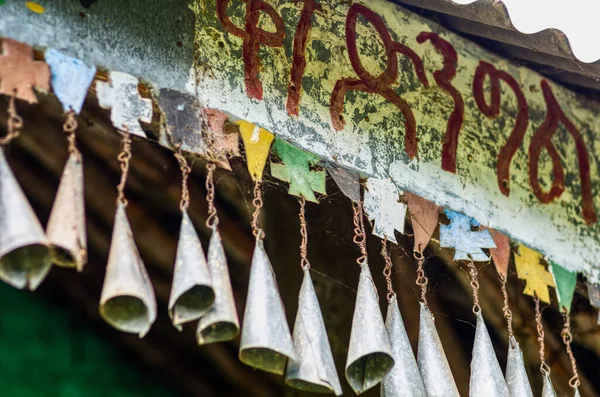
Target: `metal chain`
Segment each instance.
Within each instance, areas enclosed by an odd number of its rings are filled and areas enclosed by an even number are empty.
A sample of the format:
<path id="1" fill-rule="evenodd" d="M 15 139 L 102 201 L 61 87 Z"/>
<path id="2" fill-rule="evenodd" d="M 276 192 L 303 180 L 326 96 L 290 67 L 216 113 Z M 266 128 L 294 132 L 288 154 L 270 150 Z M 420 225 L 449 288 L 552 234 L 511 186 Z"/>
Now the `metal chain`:
<path id="1" fill-rule="evenodd" d="M 535 309 L 535 317 L 538 336 L 539 349 L 540 361 L 541 361 L 540 370 L 544 375 L 550 375 L 550 368 L 545 359 L 545 352 L 544 333 L 542 321 L 542 317 L 540 307 L 540 302 L 539 298 L 536 293 L 534 297 Z"/>
<path id="2" fill-rule="evenodd" d="M 562 314 L 564 319 L 564 324 L 563 328 L 561 332 L 561 336 L 570 360 L 574 376 L 569 380 L 569 385 L 574 389 L 580 386 L 580 382 L 575 358 L 571 348 L 572 337 L 570 319 L 568 312 L 564 309 Z"/>
<path id="3" fill-rule="evenodd" d="M 514 338 L 514 334 L 512 324 L 512 311 L 510 310 L 508 297 L 507 286 L 507 278 L 501 275 L 500 277 L 501 283 L 501 287 L 503 298 L 504 303 L 502 308 L 504 316 L 507 322 L 507 326 L 509 338 L 510 341 Z"/>
<path id="4" fill-rule="evenodd" d="M 255 183 L 253 192 L 254 196 L 253 201 L 254 211 L 252 217 L 252 223 L 253 235 L 257 238 L 265 238 L 265 233 L 261 228 L 259 223 L 260 211 L 264 204 L 262 199 L 261 182 L 259 179 Z"/>
<path id="5" fill-rule="evenodd" d="M 122 137 L 122 149 L 118 156 L 118 160 L 120 164 L 121 172 L 121 178 L 120 182 L 117 187 L 117 204 L 121 203 L 126 206 L 129 203 L 125 197 L 124 191 L 128 175 L 129 169 L 130 160 L 132 156 L 131 149 L 131 138 L 129 132 L 117 130 Z"/>
<path id="6" fill-rule="evenodd" d="M 178 162 L 182 176 L 181 185 L 181 196 L 180 203 L 179 207 L 182 212 L 187 210 L 189 207 L 190 199 L 188 183 L 188 179 L 191 172 L 191 168 L 181 150 L 181 144 L 176 146 L 177 151 L 174 154 L 174 156 Z"/>
<path id="7" fill-rule="evenodd" d="M 474 265 L 474 261 L 471 259 L 468 266 L 469 272 L 470 285 L 472 289 L 473 299 L 473 306 L 472 310 L 475 315 L 481 313 L 481 308 L 479 300 L 479 289 L 480 287 L 477 276 L 478 274 L 476 266 Z"/>
<path id="8" fill-rule="evenodd" d="M 413 254 L 414 257 L 417 262 L 418 267 L 417 268 L 417 276 L 416 283 L 421 289 L 420 299 L 421 303 L 427 305 L 427 301 L 426 297 L 428 282 L 429 282 L 424 270 L 424 264 L 425 258 L 422 252 L 414 251 Z"/>
<path id="9" fill-rule="evenodd" d="M 385 264 L 384 271 L 383 269 L 383 274 L 385 278 L 387 286 L 387 298 L 388 302 L 394 298 L 395 294 L 393 287 L 391 275 L 392 273 L 392 268 L 393 264 L 389 253 L 387 247 L 387 236 L 385 236 L 383 241 L 382 246 L 381 254 L 384 260 Z"/>
<path id="10" fill-rule="evenodd" d="M 301 260 L 300 264 L 303 269 L 311 270 L 310 269 L 311 266 L 307 258 L 307 246 L 308 242 L 307 238 L 307 224 L 305 216 L 305 199 L 302 195 L 300 199 L 300 210 L 299 215 L 300 225 L 301 243 L 300 248 Z"/>
<path id="11" fill-rule="evenodd" d="M 63 131 L 67 133 L 68 146 L 68 150 L 70 154 L 74 154 L 80 161 L 82 158 L 81 154 L 77 147 L 76 142 L 76 137 L 75 132 L 78 127 L 78 123 L 75 117 L 75 112 L 72 110 L 66 114 L 66 118 L 63 127 Z"/>
<path id="12" fill-rule="evenodd" d="M 205 187 L 206 187 L 207 193 L 206 199 L 208 204 L 208 214 L 206 222 L 206 226 L 210 228 L 216 227 L 218 225 L 219 221 L 215 204 L 215 193 L 214 176 L 214 172 L 216 168 L 215 164 L 211 162 L 207 162 L 206 166 L 207 172 Z"/>
<path id="13" fill-rule="evenodd" d="M 15 97 L 14 95 L 10 98 L 7 111 L 8 115 L 7 126 L 7 132 L 6 136 L 0 138 L 0 145 L 4 146 L 8 144 L 20 135 L 23 125 L 23 121 L 21 117 L 17 114 L 15 103 Z"/>
<path id="14" fill-rule="evenodd" d="M 367 260 L 366 237 L 365 229 L 364 228 L 364 224 L 362 220 L 363 216 L 362 207 L 362 201 L 356 202 L 354 201 L 352 202 L 353 212 L 354 234 L 353 241 L 359 248 L 362 255 L 358 257 L 356 261 L 360 266 Z"/>

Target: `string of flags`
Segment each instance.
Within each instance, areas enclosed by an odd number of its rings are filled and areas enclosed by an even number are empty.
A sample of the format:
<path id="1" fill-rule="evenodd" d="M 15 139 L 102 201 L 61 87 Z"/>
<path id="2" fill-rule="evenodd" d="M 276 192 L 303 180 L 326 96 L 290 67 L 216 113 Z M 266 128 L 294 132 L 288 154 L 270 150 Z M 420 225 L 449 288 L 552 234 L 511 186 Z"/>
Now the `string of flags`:
<path id="1" fill-rule="evenodd" d="M 342 390 L 310 271 L 305 205 L 318 202 L 318 195 L 326 195 L 326 176 L 328 172 L 352 203 L 355 241 L 360 254 L 356 261 L 360 271 L 345 372 L 347 382 L 358 395 L 380 384 L 381 396 L 459 396 L 427 299 L 428 287 L 424 251 L 439 225 L 439 246 L 454 249 L 454 261 L 466 267 L 473 295 L 473 313 L 476 323 L 469 390 L 471 396 L 533 396 L 522 353 L 512 329 L 512 315 L 506 287 L 509 264 L 512 255 L 518 277 L 526 282 L 523 293 L 534 298 L 544 391 L 542 396 L 556 396 L 545 356 L 541 303 L 550 304 L 550 290 L 555 287 L 559 308 L 564 315 L 563 344 L 572 364 L 571 386 L 576 397 L 580 383 L 571 345 L 570 310 L 578 275 L 545 258 L 529 246 L 512 247 L 509 238 L 496 230 L 483 227 L 474 219 L 438 205 L 410 192 L 401 192 L 389 178 L 370 178 L 361 182 L 358 174 L 329 163 L 321 170 L 321 159 L 261 128 L 243 120 L 235 122 L 244 146 L 248 171 L 254 183 L 252 227 L 255 243 L 243 321 L 240 327 L 225 253 L 219 233 L 219 219 L 215 205 L 214 174 L 216 167 L 231 169 L 227 158 L 239 155 L 238 134 L 224 132 L 228 115 L 213 109 L 202 109 L 195 99 L 160 90 L 157 101 L 164 114 L 161 144 L 172 148 L 181 170 L 181 224 L 168 310 L 174 326 L 180 329 L 183 323 L 197 322 L 196 342 L 200 345 L 231 340 L 241 333 L 239 360 L 254 368 L 284 376 L 288 385 L 301 390 L 341 395 Z M 84 160 L 76 145 L 77 117 L 93 81 L 100 106 L 110 110 L 110 120 L 121 136 L 122 149 L 117 159 L 121 169 L 113 231 L 99 309 L 103 319 L 119 330 L 144 336 L 150 329 L 158 313 L 154 289 L 136 245 L 127 215 L 126 183 L 132 154 L 131 135 L 147 138 L 140 123 L 150 123 L 153 116 L 152 100 L 139 95 L 137 77 L 115 71 L 108 73 L 108 81 L 96 80 L 96 68 L 52 49 L 44 53 L 45 62 L 34 60 L 31 46 L 3 38 L 0 59 L 0 94 L 9 96 L 7 133 L 0 141 L 0 279 L 18 288 L 36 289 L 55 264 L 82 271 L 87 261 L 83 171 Z M 20 135 L 24 125 L 16 110 L 15 100 L 37 103 L 36 91 L 44 93 L 51 89 L 63 106 L 69 153 L 46 230 L 42 227 L 5 158 L 4 148 Z M 289 184 L 289 194 L 298 196 L 301 244 L 300 271 L 302 279 L 295 322 L 291 333 L 275 274 L 263 244 L 267 237 L 260 223 L 263 174 L 271 153 L 271 177 Z M 417 285 L 420 291 L 420 322 L 417 355 L 413 354 L 393 287 L 392 264 L 387 244 L 397 244 L 395 232 L 403 234 L 407 215 L 412 226 Z M 509 337 L 508 359 L 505 377 L 496 357 L 479 302 L 479 284 L 476 263 L 492 260 L 498 272 L 504 297 L 503 310 Z M 188 211 L 191 201 L 187 181 L 191 170 L 188 160 L 195 153 L 206 158 L 208 215 L 206 225 L 212 232 L 207 255 L 204 251 Z M 372 234 L 381 239 L 388 303 L 385 321 L 379 307 L 379 295 L 373 281 L 366 248 L 365 215 L 372 224 Z M 600 308 L 600 286 L 587 283 L 591 304 Z M 442 212 L 448 222 L 439 222 Z"/>

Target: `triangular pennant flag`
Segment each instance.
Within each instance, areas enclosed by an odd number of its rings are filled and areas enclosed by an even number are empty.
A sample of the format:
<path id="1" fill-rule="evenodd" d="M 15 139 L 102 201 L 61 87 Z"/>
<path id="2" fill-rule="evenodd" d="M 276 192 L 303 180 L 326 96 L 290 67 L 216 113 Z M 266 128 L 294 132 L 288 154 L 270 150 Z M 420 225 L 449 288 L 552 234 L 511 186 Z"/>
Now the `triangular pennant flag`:
<path id="1" fill-rule="evenodd" d="M 590 304 L 599 310 L 598 320 L 598 324 L 600 324 L 600 286 L 587 282 L 589 301 L 590 299 Z"/>
<path id="2" fill-rule="evenodd" d="M 421 303 L 419 337 L 417 357 L 418 366 L 428 397 L 460 397 L 459 393 L 454 380 L 445 354 L 434 323 L 432 315 L 428 308 L 425 304 Z"/>
<path id="3" fill-rule="evenodd" d="M 34 291 L 47 275 L 52 266 L 51 257 L 46 236 L 38 219 L 9 166 L 4 155 L 4 149 L 0 145 L 0 279 L 17 288 L 28 288 Z"/>
<path id="4" fill-rule="evenodd" d="M 550 262 L 550 270 L 554 277 L 559 307 L 560 310 L 566 309 L 567 312 L 570 312 L 572 302 L 577 281 L 577 272 L 572 272 L 553 262 Z"/>
<path id="5" fill-rule="evenodd" d="M 543 378 L 543 382 L 542 397 L 557 397 L 555 390 L 551 381 L 550 376 L 549 374 L 543 374 L 544 380 Z"/>
<path id="6" fill-rule="evenodd" d="M 151 100 L 140 96 L 138 89 L 138 78 L 122 72 L 111 71 L 109 74 L 110 82 L 97 81 L 96 86 L 96 91 L 99 105 L 103 108 L 111 110 L 111 121 L 115 129 L 146 138 L 146 134 L 141 127 L 139 120 L 145 123 L 151 123 L 153 111 Z"/>
<path id="7" fill-rule="evenodd" d="M 427 397 L 421 377 L 403 321 L 398 305 L 396 296 L 394 295 L 388 306 L 387 316 L 385 324 L 390 342 L 392 355 L 395 363 L 393 367 L 383 380 L 381 387 L 381 397 Z"/>
<path id="8" fill-rule="evenodd" d="M 414 239 L 414 252 L 422 253 L 428 244 L 438 224 L 440 207 L 434 203 L 414 194 L 409 192 L 405 192 L 404 197 L 407 203 L 413 229 Z"/>
<path id="9" fill-rule="evenodd" d="M 65 166 L 47 225 L 47 235 L 52 245 L 53 261 L 56 265 L 67 267 L 75 267 L 80 273 L 87 261 L 87 238 L 86 233 L 85 210 L 83 163 L 79 155 L 75 153 L 71 153 Z"/>
<path id="10" fill-rule="evenodd" d="M 174 326 L 180 330 L 182 324 L 196 320 L 205 314 L 212 306 L 215 300 L 215 292 L 212 286 L 211 276 L 199 238 L 192 222 L 186 210 L 183 210 L 172 284 L 168 308 Z"/>
<path id="11" fill-rule="evenodd" d="M 44 55 L 46 63 L 50 66 L 51 72 L 51 80 L 52 90 L 61 103 L 65 113 L 72 111 L 78 114 L 80 113 L 89 88 L 95 77 L 96 69 L 94 66 L 88 66 L 80 60 L 66 55 L 53 49 L 49 49 Z"/>
<path id="12" fill-rule="evenodd" d="M 239 322 L 230 279 L 229 271 L 225 254 L 221 239 L 216 225 L 213 225 L 212 235 L 210 240 L 207 258 L 208 267 L 210 271 L 213 288 L 216 291 L 214 304 L 208 312 L 200 318 L 196 333 L 198 345 L 220 342 L 228 341 L 236 337 L 239 332 Z"/>
<path id="13" fill-rule="evenodd" d="M 247 168 L 253 180 L 258 181 L 262 180 L 262 177 L 272 143 L 275 138 L 275 136 L 266 130 L 246 121 L 238 121 L 238 123 L 245 149 L 247 161 Z"/>
<path id="14" fill-rule="evenodd" d="M 358 174 L 336 166 L 332 164 L 327 164 L 327 170 L 336 183 L 338 187 L 344 195 L 354 202 L 360 201 L 360 179 Z"/>
<path id="15" fill-rule="evenodd" d="M 30 103 L 37 103 L 37 98 L 33 89 L 43 92 L 47 92 L 50 87 L 50 69 L 47 64 L 41 61 L 37 61 L 33 59 L 33 48 L 29 45 L 6 37 L 2 39 L 2 50 L 0 56 L 0 94 L 8 96 L 14 96 L 18 99 L 26 101 Z"/>
<path id="16" fill-rule="evenodd" d="M 515 254 L 515 263 L 517 270 L 518 278 L 526 280 L 526 285 L 523 293 L 532 296 L 538 295 L 539 299 L 546 303 L 550 303 L 549 287 L 554 287 L 555 285 L 552 274 L 549 273 L 541 262 L 542 258 L 541 254 L 523 245 L 519 245 L 519 254 Z"/>
<path id="17" fill-rule="evenodd" d="M 273 147 L 275 153 L 281 160 L 283 164 L 271 163 L 271 175 L 275 178 L 290 183 L 289 190 L 289 194 L 303 197 L 307 200 L 313 202 L 318 202 L 313 192 L 326 194 L 326 175 L 325 171 L 312 171 L 310 167 L 316 165 L 319 161 L 318 157 L 294 146 L 283 139 L 276 138 Z"/>
<path id="18" fill-rule="evenodd" d="M 494 241 L 496 248 L 490 248 L 491 256 L 497 271 L 503 278 L 507 277 L 508 268 L 509 264 L 511 249 L 510 244 L 510 239 L 506 236 L 498 231 L 490 228 L 489 231 Z"/>
<path id="19" fill-rule="evenodd" d="M 472 230 L 472 227 L 477 229 L 480 225 L 476 220 L 454 211 L 450 210 L 445 210 L 446 215 L 450 221 L 450 225 L 440 225 L 440 247 L 455 248 L 454 260 L 459 260 L 488 261 L 489 258 L 481 248 L 497 248 L 488 230 Z"/>
<path id="20" fill-rule="evenodd" d="M 356 394 L 360 394 L 380 383 L 394 365 L 389 340 L 379 305 L 377 291 L 368 265 L 366 261 L 361 266 L 357 295 L 353 317 L 346 366 L 346 379 Z"/>
<path id="21" fill-rule="evenodd" d="M 286 384 L 300 390 L 321 393 L 332 393 L 338 396 L 342 394 L 342 389 L 338 376 L 321 311 L 309 270 L 305 267 L 303 280 L 299 296 L 298 312 L 295 321 L 293 337 L 295 349 L 298 357 L 298 361 L 290 360 L 287 367 L 286 376 Z"/>
<path id="22" fill-rule="evenodd" d="M 469 395 L 472 397 L 509 397 L 508 389 L 499 364 L 481 312 L 476 313 L 477 323 L 471 365 L 471 373 L 469 387 Z"/>
<path id="23" fill-rule="evenodd" d="M 126 332 L 139 334 L 140 338 L 146 334 L 155 320 L 157 311 L 155 294 L 144 264 L 137 249 L 123 203 L 119 202 L 116 211 L 107 267 L 100 300 L 100 314 L 108 323 L 117 329 Z"/>
<path id="24" fill-rule="evenodd" d="M 533 397 L 533 394 L 527 374 L 522 352 L 515 338 L 510 336 L 509 341 L 509 346 L 506 370 L 506 381 L 510 396 L 513 397 Z"/>
<path id="25" fill-rule="evenodd" d="M 264 248 L 262 239 L 257 236 L 252 262 L 245 310 L 244 314 L 239 355 L 240 360 L 244 363 L 255 368 L 279 375 L 283 375 L 287 359 L 297 360 L 292 338 L 285 314 L 285 309 L 279 293 L 275 275 Z"/>
<path id="26" fill-rule="evenodd" d="M 373 234 L 381 238 L 386 238 L 393 243 L 397 243 L 394 234 L 394 229 L 404 234 L 404 228 L 407 205 L 399 201 L 399 197 L 400 193 L 392 181 L 388 179 L 369 178 L 366 184 L 366 188 L 364 200 L 364 210 L 369 219 L 374 221 Z"/>

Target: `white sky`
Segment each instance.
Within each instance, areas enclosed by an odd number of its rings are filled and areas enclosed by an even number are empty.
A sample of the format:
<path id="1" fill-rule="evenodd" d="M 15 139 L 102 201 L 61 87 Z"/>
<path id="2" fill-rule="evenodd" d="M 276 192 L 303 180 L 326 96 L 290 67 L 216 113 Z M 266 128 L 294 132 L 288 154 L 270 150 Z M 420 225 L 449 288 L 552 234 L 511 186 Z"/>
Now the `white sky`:
<path id="1" fill-rule="evenodd" d="M 509 12 L 511 21 L 517 30 L 527 34 L 535 33 L 548 28 L 554 28 L 563 31 L 568 38 L 574 54 L 581 62 L 593 62 L 600 59 L 600 45 L 598 41 L 600 37 L 600 0 L 502 0 Z M 457 4 L 470 4 L 477 0 L 452 0 Z"/>

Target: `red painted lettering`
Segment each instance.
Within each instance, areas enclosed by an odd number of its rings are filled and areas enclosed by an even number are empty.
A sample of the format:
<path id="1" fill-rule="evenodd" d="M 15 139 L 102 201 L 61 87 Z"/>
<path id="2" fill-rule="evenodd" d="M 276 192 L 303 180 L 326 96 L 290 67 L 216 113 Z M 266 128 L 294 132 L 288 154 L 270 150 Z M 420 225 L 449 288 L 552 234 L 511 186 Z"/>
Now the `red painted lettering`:
<path id="1" fill-rule="evenodd" d="M 423 85 L 428 86 L 427 80 L 422 61 L 415 52 L 403 44 L 393 41 L 389 32 L 382 18 L 364 5 L 353 3 L 349 10 L 346 21 L 346 41 L 351 64 L 359 79 L 351 78 L 344 78 L 337 81 L 333 90 L 330 105 L 330 112 L 335 130 L 343 130 L 345 123 L 341 115 L 343 111 L 345 97 L 347 92 L 355 90 L 370 93 L 379 94 L 392 103 L 403 113 L 405 132 L 405 150 L 410 158 L 416 157 L 417 151 L 416 123 L 412 111 L 405 100 L 391 86 L 398 77 L 398 60 L 397 53 L 404 55 L 411 60 L 419 79 Z M 373 76 L 362 66 L 356 40 L 356 27 L 359 14 L 375 27 L 384 46 L 387 61 L 385 70 L 378 76 Z"/>
<path id="2" fill-rule="evenodd" d="M 591 224 L 596 223 L 597 217 L 593 202 L 589 157 L 583 137 L 579 131 L 563 112 L 554 95 L 550 86 L 546 80 L 541 80 L 541 86 L 547 109 L 546 118 L 534 133 L 529 149 L 530 163 L 529 162 L 530 182 L 534 192 L 541 202 L 548 203 L 559 197 L 565 189 L 565 175 L 560 156 L 552 140 L 557 131 L 559 123 L 563 125 L 574 140 L 577 152 L 581 187 L 583 217 L 586 223 Z M 539 162 L 542 149 L 546 150 L 552 161 L 553 175 L 552 185 L 549 191 L 544 191 L 539 181 Z"/>
<path id="3" fill-rule="evenodd" d="M 456 74 L 457 62 L 457 54 L 453 46 L 447 41 L 441 38 L 438 34 L 431 32 L 422 32 L 417 37 L 417 42 L 422 43 L 429 40 L 435 48 L 443 57 L 443 68 L 435 71 L 433 74 L 437 85 L 451 96 L 454 102 L 454 108 L 448 119 L 444 141 L 442 148 L 442 169 L 456 174 L 456 154 L 457 150 L 458 136 L 464 120 L 464 103 L 461 93 L 450 83 Z"/>
<path id="4" fill-rule="evenodd" d="M 311 20 L 312 16 L 316 10 L 320 10 L 321 6 L 314 0 L 303 0 L 304 4 L 294 38 L 292 64 L 290 82 L 288 86 L 287 101 L 286 107 L 289 115 L 299 116 L 299 105 L 301 90 L 302 79 L 306 65 L 306 55 L 305 55 L 308 36 L 309 31 L 311 27 Z"/>
<path id="5" fill-rule="evenodd" d="M 260 68 L 260 59 L 258 55 L 259 47 L 261 44 L 272 47 L 278 47 L 283 45 L 283 39 L 285 36 L 285 29 L 282 17 L 278 14 L 274 8 L 263 0 L 246 0 L 246 7 L 245 24 L 244 29 L 238 28 L 231 20 L 227 14 L 227 9 L 231 0 L 217 0 L 217 15 L 226 30 L 232 34 L 243 39 L 244 80 L 248 96 L 262 101 L 263 95 L 263 89 L 262 84 L 259 78 Z M 258 27 L 259 19 L 261 12 L 264 12 L 271 20 L 275 24 L 276 32 L 269 32 Z"/>
<path id="6" fill-rule="evenodd" d="M 476 103 L 481 112 L 487 117 L 494 118 L 498 117 L 500 113 L 500 81 L 504 81 L 512 90 L 516 97 L 517 101 L 517 113 L 514 125 L 506 143 L 499 152 L 497 162 L 497 179 L 500 190 L 503 194 L 508 196 L 510 192 L 510 167 L 512 159 L 518 149 L 522 144 L 528 124 L 528 106 L 524 95 L 517 81 L 509 73 L 497 69 L 491 64 L 481 61 L 476 69 L 473 81 L 473 92 Z M 490 104 L 487 103 L 484 92 L 484 84 L 486 77 L 489 77 L 490 85 Z"/>

